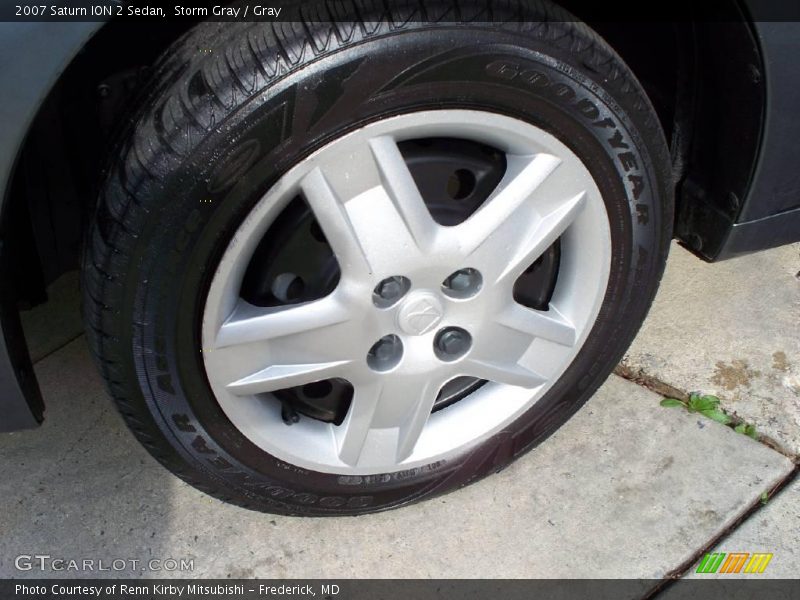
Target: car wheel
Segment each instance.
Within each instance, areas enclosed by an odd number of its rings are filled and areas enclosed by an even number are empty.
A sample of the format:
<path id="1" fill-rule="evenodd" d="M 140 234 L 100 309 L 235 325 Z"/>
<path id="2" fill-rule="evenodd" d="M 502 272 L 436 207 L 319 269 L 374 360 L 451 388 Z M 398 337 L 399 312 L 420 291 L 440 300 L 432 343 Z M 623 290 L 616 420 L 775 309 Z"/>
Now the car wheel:
<path id="1" fill-rule="evenodd" d="M 536 1 L 507 16 L 495 5 L 494 22 L 481 22 L 483 3 L 464 3 L 458 19 L 430 3 L 412 15 L 352 7 L 333 22 L 310 18 L 304 24 L 201 24 L 175 45 L 157 68 L 109 168 L 84 263 L 85 312 L 89 341 L 114 398 L 132 430 L 156 458 L 188 482 L 220 498 L 258 510 L 301 515 L 355 514 L 392 508 L 457 488 L 504 467 L 562 425 L 607 377 L 639 328 L 658 286 L 671 236 L 672 208 L 668 153 L 654 110 L 629 70 L 595 33 L 551 5 Z M 316 15 L 325 5 L 304 4 L 305 14 Z"/>

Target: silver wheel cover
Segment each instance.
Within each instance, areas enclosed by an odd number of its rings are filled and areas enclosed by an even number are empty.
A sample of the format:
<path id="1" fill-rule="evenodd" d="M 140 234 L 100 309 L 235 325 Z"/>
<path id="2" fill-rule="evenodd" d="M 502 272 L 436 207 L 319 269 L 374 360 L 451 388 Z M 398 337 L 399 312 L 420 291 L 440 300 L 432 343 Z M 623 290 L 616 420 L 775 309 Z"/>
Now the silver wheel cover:
<path id="1" fill-rule="evenodd" d="M 539 128 L 511 117 L 474 110 L 437 110 L 412 113 L 375 122 L 330 143 L 287 172 L 257 204 L 235 233 L 212 279 L 202 321 L 203 359 L 210 386 L 227 417 L 256 446 L 294 467 L 335 474 L 358 475 L 394 472 L 455 457 L 506 427 L 536 403 L 562 375 L 582 347 L 598 315 L 608 282 L 611 248 L 608 218 L 601 195 L 586 166 L 566 145 Z M 243 276 L 259 241 L 279 213 L 299 192 L 305 197 L 340 263 L 341 279 L 333 293 L 308 303 L 269 308 L 254 307 L 239 297 Z M 506 152 L 507 173 L 489 199 L 465 222 L 448 228 L 433 221 L 396 145 L 398 141 L 429 137 L 447 137 L 475 140 Z M 348 415 L 340 426 L 304 417 L 291 427 L 282 421 L 280 403 L 263 397 L 273 391 L 335 377 L 347 379 L 355 389 Z M 513 301 L 514 280 L 558 238 L 562 238 L 559 274 L 548 312 L 530 309 Z M 489 381 L 470 395 L 441 410 L 430 413 L 441 385 L 460 375 Z M 454 360 L 442 360 L 435 350 L 435 335 L 448 326 L 466 330 L 472 338 L 468 352 Z M 390 369 L 377 371 L 366 360 L 371 346 L 386 335 L 397 335 L 402 343 L 402 357 Z M 442 291 L 443 280 L 464 267 L 477 270 L 483 279 L 479 290 L 470 297 L 454 297 Z M 385 309 L 373 303 L 373 290 L 380 281 L 395 275 L 409 278 L 412 288 L 396 303 Z"/>

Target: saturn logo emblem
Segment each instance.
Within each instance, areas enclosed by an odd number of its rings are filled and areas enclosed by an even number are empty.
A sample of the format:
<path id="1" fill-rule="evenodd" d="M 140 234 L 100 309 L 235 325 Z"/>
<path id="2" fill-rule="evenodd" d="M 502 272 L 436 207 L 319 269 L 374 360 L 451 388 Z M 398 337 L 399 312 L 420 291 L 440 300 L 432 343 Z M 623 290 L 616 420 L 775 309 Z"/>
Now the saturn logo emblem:
<path id="1" fill-rule="evenodd" d="M 443 309 L 439 300 L 432 294 L 421 292 L 411 296 L 403 304 L 398 314 L 398 324 L 402 331 L 409 335 L 419 336 L 429 332 L 441 322 L 443 315 Z"/>

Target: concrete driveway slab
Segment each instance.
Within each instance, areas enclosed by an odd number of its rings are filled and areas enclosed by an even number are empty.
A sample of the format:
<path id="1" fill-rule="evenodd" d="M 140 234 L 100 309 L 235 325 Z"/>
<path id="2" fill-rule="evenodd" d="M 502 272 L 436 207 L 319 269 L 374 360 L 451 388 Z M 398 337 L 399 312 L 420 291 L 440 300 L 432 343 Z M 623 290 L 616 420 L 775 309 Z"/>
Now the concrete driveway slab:
<path id="1" fill-rule="evenodd" d="M 706 264 L 674 243 L 657 298 L 640 332 L 623 361 L 623 365 L 635 375 L 648 376 L 687 392 L 700 391 L 720 396 L 723 407 L 755 425 L 758 431 L 771 437 L 790 453 L 800 454 L 800 276 L 800 243 L 715 264 Z"/>
<path id="2" fill-rule="evenodd" d="M 791 579 L 800 578 L 800 477 L 795 480 L 709 552 L 740 553 L 767 553 L 773 555 L 763 572 L 756 574 L 739 573 L 736 577 Z M 725 578 L 731 575 L 715 574 L 698 574 L 694 570 L 687 574 L 689 578 Z"/>
<path id="3" fill-rule="evenodd" d="M 83 326 L 80 309 L 79 271 L 70 271 L 61 276 L 48 287 L 47 292 L 49 301 L 20 314 L 32 362 L 36 362 L 83 334 Z"/>
<path id="4" fill-rule="evenodd" d="M 724 427 L 681 411 L 661 409 L 658 395 L 613 376 L 574 418 L 543 445 L 501 473 L 458 492 L 403 509 L 359 518 L 303 519 L 260 514 L 224 504 L 197 491 L 166 472 L 134 441 L 113 409 L 81 338 L 43 360 L 36 368 L 48 403 L 48 419 L 40 430 L 0 436 L 0 576 L 39 577 L 42 573 L 14 569 L 16 555 L 40 553 L 67 558 L 135 559 L 143 562 L 114 574 L 131 576 L 288 577 L 602 577 L 657 578 L 672 570 L 734 521 L 760 495 L 793 467 L 785 457 Z M 150 558 L 193 559 L 195 571 L 183 573 L 140 572 Z"/>

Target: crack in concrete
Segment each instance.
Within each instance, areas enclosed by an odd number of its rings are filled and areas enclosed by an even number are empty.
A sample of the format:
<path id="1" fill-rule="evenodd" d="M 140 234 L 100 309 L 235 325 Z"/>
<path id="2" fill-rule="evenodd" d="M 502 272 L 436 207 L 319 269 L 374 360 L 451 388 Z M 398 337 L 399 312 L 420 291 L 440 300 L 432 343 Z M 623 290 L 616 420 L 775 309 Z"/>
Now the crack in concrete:
<path id="1" fill-rule="evenodd" d="M 32 361 L 32 365 L 35 366 L 54 354 L 61 350 L 73 342 L 79 339 L 84 336 L 84 332 L 82 331 L 79 333 L 74 335 L 65 341 L 61 343 L 57 346 L 48 351 L 43 355 Z"/>
<path id="2" fill-rule="evenodd" d="M 684 391 L 658 379 L 648 374 L 642 368 L 636 368 L 620 363 L 614 370 L 614 374 L 648 389 L 664 397 L 676 398 L 685 401 L 689 399 L 689 394 Z"/>
<path id="3" fill-rule="evenodd" d="M 697 551 L 686 561 L 676 568 L 666 574 L 663 579 L 646 593 L 641 600 L 649 600 L 657 596 L 688 573 L 695 564 L 708 552 L 717 546 L 744 523 L 765 507 L 773 498 L 800 476 L 800 460 L 795 460 L 795 465 L 793 469 L 767 492 L 768 496 L 767 502 L 762 502 L 760 498 L 756 499 L 737 519 Z"/>
<path id="4" fill-rule="evenodd" d="M 621 363 L 614 370 L 614 374 L 646 388 L 663 397 L 675 398 L 685 401 L 689 399 L 689 393 L 665 382 L 647 373 L 642 368 L 635 368 Z M 756 441 L 785 456 L 797 464 L 800 460 L 800 456 L 782 446 L 778 441 L 763 433 L 759 433 Z M 728 427 L 733 428 L 746 421 L 736 414 L 730 414 L 722 404 L 720 408 L 731 417 L 731 422 Z"/>

